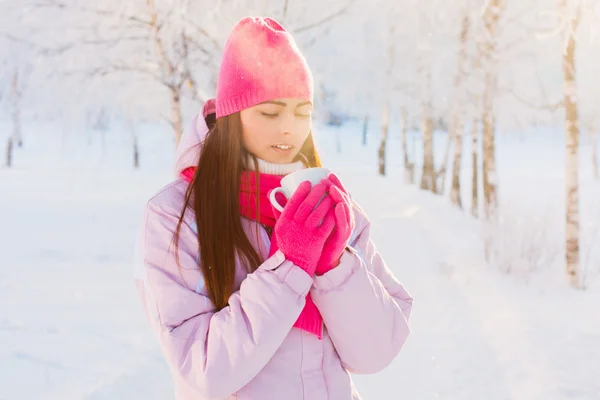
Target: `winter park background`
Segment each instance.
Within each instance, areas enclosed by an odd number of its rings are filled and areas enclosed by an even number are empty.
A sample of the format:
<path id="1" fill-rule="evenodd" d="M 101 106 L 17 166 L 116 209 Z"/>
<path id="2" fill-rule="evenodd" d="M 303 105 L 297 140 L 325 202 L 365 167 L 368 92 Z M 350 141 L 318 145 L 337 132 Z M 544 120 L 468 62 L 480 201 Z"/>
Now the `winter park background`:
<path id="1" fill-rule="evenodd" d="M 581 0 L 303 0 L 141 0 L 92 2 L 81 0 L 0 0 L 0 388 L 1 400 L 58 399 L 172 399 L 172 388 L 167 368 L 142 313 L 132 280 L 134 238 L 146 199 L 172 178 L 173 152 L 180 135 L 205 100 L 214 94 L 221 49 L 232 26 L 243 15 L 274 16 L 293 32 L 316 77 L 315 133 L 325 164 L 336 171 L 374 222 L 374 241 L 390 267 L 415 297 L 411 337 L 395 362 L 378 375 L 353 377 L 364 399 L 464 400 L 600 400 L 600 186 L 597 136 L 600 129 L 600 1 Z"/>

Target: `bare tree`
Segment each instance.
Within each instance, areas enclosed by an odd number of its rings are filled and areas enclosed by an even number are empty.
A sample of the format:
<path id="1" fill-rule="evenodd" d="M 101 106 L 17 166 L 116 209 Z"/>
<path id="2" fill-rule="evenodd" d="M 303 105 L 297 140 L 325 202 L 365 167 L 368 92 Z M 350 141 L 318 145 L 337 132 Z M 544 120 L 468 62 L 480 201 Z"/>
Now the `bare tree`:
<path id="1" fill-rule="evenodd" d="M 56 58 L 90 54 L 90 59 L 75 68 L 69 66 L 60 72 L 66 77 L 76 77 L 85 81 L 98 81 L 109 82 L 107 78 L 123 77 L 115 86 L 114 92 L 129 90 L 133 84 L 159 85 L 168 93 L 171 113 L 162 116 L 173 128 L 175 143 L 178 143 L 183 131 L 182 102 L 187 90 L 190 98 L 202 102 L 209 98 L 198 84 L 190 65 L 201 63 L 207 65 L 214 61 L 212 56 L 220 50 L 219 42 L 204 29 L 196 25 L 186 14 L 191 4 L 189 0 L 177 0 L 157 7 L 155 0 L 146 0 L 142 3 L 123 4 L 115 1 L 92 4 L 85 2 L 57 0 L 37 0 L 33 7 L 42 15 L 50 10 L 59 11 L 67 23 L 75 18 L 86 22 L 84 27 L 66 25 L 66 29 L 73 29 L 70 33 L 65 35 L 54 53 Z"/>
<path id="2" fill-rule="evenodd" d="M 17 28 L 6 32 L 0 31 L 0 99 L 10 114 L 12 129 L 7 138 L 5 153 L 5 167 L 13 167 L 15 147 L 23 147 L 23 135 L 22 116 L 23 98 L 31 70 L 29 63 L 32 52 L 33 44 L 18 36 L 23 33 Z M 15 4 L 6 3 L 0 5 L 0 14 L 7 19 L 6 23 L 10 20 L 21 21 L 21 16 Z"/>
<path id="3" fill-rule="evenodd" d="M 566 161 L 565 166 L 566 188 L 566 271 L 570 286 L 579 287 L 580 283 L 580 253 L 579 236 L 580 232 L 579 215 L 579 172 L 578 161 L 579 135 L 578 106 L 576 94 L 576 66 L 575 62 L 576 46 L 575 33 L 580 22 L 582 9 L 580 5 L 572 15 L 567 0 L 559 0 L 559 11 L 567 21 L 565 28 L 565 46 L 562 57 L 562 67 L 564 83 L 565 128 L 566 142 Z"/>
<path id="4" fill-rule="evenodd" d="M 469 10 L 466 6 L 463 12 L 460 34 L 460 44 L 457 62 L 457 69 L 455 77 L 454 86 L 456 94 L 454 104 L 453 119 L 451 125 L 451 136 L 454 140 L 454 157 L 453 162 L 452 185 L 450 193 L 451 202 L 457 206 L 462 207 L 460 188 L 460 179 L 464 124 L 464 95 L 465 91 L 463 87 L 465 74 L 465 66 L 468 60 L 468 56 L 467 52 L 469 40 L 469 31 L 470 25 Z"/>
<path id="5" fill-rule="evenodd" d="M 423 66 L 422 74 L 424 81 L 424 85 L 423 94 L 421 98 L 421 130 L 423 145 L 423 164 L 420 189 L 430 191 L 436 194 L 436 174 L 434 162 L 433 143 L 433 132 L 434 128 L 433 115 L 433 108 L 430 96 L 431 94 L 431 74 L 427 66 Z"/>
<path id="6" fill-rule="evenodd" d="M 590 127 L 589 131 L 591 148 L 592 152 L 591 154 L 592 158 L 592 163 L 593 171 L 595 179 L 600 179 L 600 174 L 598 166 L 597 145 L 596 117 L 594 114 L 590 123 Z"/>
<path id="7" fill-rule="evenodd" d="M 385 75 L 387 78 L 384 83 L 383 94 L 382 125 L 381 123 L 381 139 L 378 151 L 379 167 L 379 174 L 384 175 L 386 174 L 386 149 L 390 119 L 390 105 L 392 93 L 390 86 L 391 81 L 393 77 L 393 72 L 395 64 L 395 37 L 396 22 L 393 18 L 389 18 L 389 27 L 387 35 L 387 67 Z"/>
<path id="8" fill-rule="evenodd" d="M 433 127 L 432 108 L 431 103 L 424 101 L 421 105 L 422 118 L 421 121 L 421 129 L 423 141 L 423 151 L 424 155 L 423 162 L 423 167 L 421 179 L 420 189 L 424 190 L 428 190 L 436 194 L 436 172 L 434 166 L 433 141 Z"/>
<path id="9" fill-rule="evenodd" d="M 484 27 L 482 36 L 478 45 L 484 77 L 484 88 L 482 100 L 482 116 L 481 120 L 483 131 L 483 184 L 485 217 L 489 219 L 497 206 L 497 187 L 498 183 L 496 170 L 495 151 L 495 126 L 496 120 L 494 112 L 494 101 L 497 94 L 497 71 L 498 67 L 497 54 L 498 37 L 499 37 L 498 21 L 506 6 L 505 0 L 486 0 L 483 12 L 483 21 Z"/>
<path id="10" fill-rule="evenodd" d="M 420 85 L 420 92 L 421 130 L 423 145 L 423 165 L 420 185 L 420 189 L 437 193 L 436 180 L 436 173 L 434 159 L 434 133 L 433 106 L 432 69 L 432 58 L 433 50 L 428 33 L 431 28 L 428 12 L 422 9 L 419 16 L 419 33 L 420 41 L 418 51 L 418 77 Z"/>
<path id="11" fill-rule="evenodd" d="M 133 165 L 134 169 L 139 169 L 140 167 L 139 135 L 138 130 L 136 126 L 136 117 L 135 119 L 131 103 L 128 103 L 125 109 L 125 116 L 127 128 L 130 134 L 131 139 L 132 143 L 132 155 Z"/>
<path id="12" fill-rule="evenodd" d="M 379 170 L 379 175 L 386 175 L 386 147 L 389 129 L 389 103 L 390 102 L 386 101 L 383 106 L 382 113 L 381 138 L 380 145 L 378 150 Z"/>
<path id="13" fill-rule="evenodd" d="M 6 167 L 12 167 L 13 163 L 13 154 L 15 145 L 22 147 L 22 131 L 21 108 L 22 89 L 19 78 L 20 76 L 18 67 L 13 69 L 9 94 L 9 99 L 11 111 L 12 126 L 13 128 L 12 133 L 8 135 L 6 150 Z"/>
<path id="14" fill-rule="evenodd" d="M 408 120 L 408 113 L 407 106 L 403 104 L 401 111 L 401 136 L 402 148 L 404 159 L 404 179 L 405 183 L 411 184 L 415 184 L 414 167 L 414 161 L 411 161 L 409 154 L 407 140 L 407 133 L 409 121 Z"/>
<path id="15" fill-rule="evenodd" d="M 477 152 L 478 148 L 479 122 L 476 118 L 473 118 L 471 126 L 472 154 L 472 190 L 471 215 L 474 217 L 478 217 L 479 213 L 478 192 L 478 157 Z"/>
<path id="16" fill-rule="evenodd" d="M 295 34 L 303 33 L 314 30 L 316 28 L 328 26 L 332 22 L 346 14 L 357 0 L 346 0 L 342 5 L 330 12 L 324 15 L 316 14 L 320 16 L 316 20 L 297 22 L 292 25 L 291 31 Z M 285 0 L 283 12 L 284 17 L 282 20 L 284 24 L 287 23 L 289 0 Z M 309 5 L 308 2 L 302 2 L 304 8 L 303 12 L 299 12 L 299 14 L 306 14 L 307 12 L 314 15 L 316 13 L 310 13 L 307 9 Z M 315 4 L 309 4 L 313 6 L 317 5 L 322 8 L 324 4 L 320 1 Z"/>
<path id="17" fill-rule="evenodd" d="M 439 168 L 435 173 L 436 186 L 437 188 L 436 193 L 443 194 L 445 190 L 445 184 L 447 175 L 448 165 L 450 157 L 450 152 L 452 148 L 452 145 L 455 140 L 456 131 L 452 128 L 447 132 L 447 136 L 446 145 L 443 158 Z"/>

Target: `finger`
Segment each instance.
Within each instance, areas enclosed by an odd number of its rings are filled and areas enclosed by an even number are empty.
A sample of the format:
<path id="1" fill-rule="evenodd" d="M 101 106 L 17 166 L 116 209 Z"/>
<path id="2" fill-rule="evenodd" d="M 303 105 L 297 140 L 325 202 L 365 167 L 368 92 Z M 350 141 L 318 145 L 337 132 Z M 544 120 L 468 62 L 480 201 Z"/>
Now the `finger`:
<path id="1" fill-rule="evenodd" d="M 346 212 L 347 212 L 348 225 L 351 232 L 354 231 L 355 227 L 355 215 L 354 213 L 355 209 L 350 205 Z"/>
<path id="2" fill-rule="evenodd" d="M 338 203 L 335 208 L 336 220 L 336 224 L 341 227 L 343 226 L 347 226 L 349 221 L 348 220 L 348 216 L 347 207 L 345 203 Z"/>
<path id="3" fill-rule="evenodd" d="M 335 186 L 339 187 L 342 192 L 346 194 L 348 194 L 347 190 L 346 189 L 340 180 L 335 173 L 332 172 L 328 174 L 327 179 L 329 179 Z"/>
<path id="4" fill-rule="evenodd" d="M 323 178 L 320 182 L 323 184 L 328 188 L 333 185 L 333 182 L 327 178 Z"/>
<path id="5" fill-rule="evenodd" d="M 349 212 L 348 208 L 345 203 L 340 203 L 335 206 L 336 222 L 336 227 L 337 227 L 346 234 L 353 229 L 352 228 L 348 220 L 348 216 Z"/>
<path id="6" fill-rule="evenodd" d="M 336 223 L 336 219 L 335 214 L 331 209 L 330 211 L 326 216 L 321 225 L 318 229 L 319 233 L 324 234 L 322 235 L 327 235 L 331 234 L 334 229 Z"/>
<path id="7" fill-rule="evenodd" d="M 335 211 L 336 217 L 336 229 L 339 229 L 339 235 L 343 237 L 346 243 L 350 238 L 354 229 L 353 223 L 348 221 L 348 215 L 351 211 L 346 207 L 344 203 L 339 203 L 341 204 L 336 205 Z"/>
<path id="8" fill-rule="evenodd" d="M 322 222 L 327 214 L 332 210 L 334 205 L 334 200 L 330 196 L 326 196 L 312 212 L 306 220 L 306 225 L 310 227 L 315 228 L 319 226 Z"/>
<path id="9" fill-rule="evenodd" d="M 354 211 L 352 205 L 353 204 L 349 202 L 343 204 L 343 208 L 345 216 L 345 222 L 349 225 L 353 225 L 354 221 Z"/>
<path id="10" fill-rule="evenodd" d="M 300 206 L 306 199 L 311 191 L 311 184 L 308 180 L 300 184 L 285 206 L 283 213 L 289 215 L 294 216 Z"/>
<path id="11" fill-rule="evenodd" d="M 329 187 L 329 193 L 330 195 L 336 203 L 348 202 L 347 198 L 337 186 L 333 186 Z"/>
<path id="12" fill-rule="evenodd" d="M 318 184 L 311 188 L 309 193 L 306 197 L 303 202 L 299 205 L 294 218 L 296 221 L 303 222 L 306 220 L 319 201 L 326 193 L 327 187 L 322 184 Z"/>

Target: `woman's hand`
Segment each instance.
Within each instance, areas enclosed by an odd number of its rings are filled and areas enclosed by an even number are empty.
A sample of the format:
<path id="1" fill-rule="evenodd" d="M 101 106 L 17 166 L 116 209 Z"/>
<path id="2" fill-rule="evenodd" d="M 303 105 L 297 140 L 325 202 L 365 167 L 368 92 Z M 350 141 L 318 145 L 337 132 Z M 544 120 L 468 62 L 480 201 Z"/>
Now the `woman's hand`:
<path id="1" fill-rule="evenodd" d="M 292 262 L 306 271 L 309 275 L 313 276 L 319 260 L 323 251 L 323 247 L 330 236 L 335 224 L 336 216 L 333 208 L 334 198 L 326 194 L 328 189 L 325 184 L 320 183 L 311 188 L 311 183 L 307 181 L 302 183 L 288 201 L 274 228 L 274 232 L 279 250 Z"/>
<path id="2" fill-rule="evenodd" d="M 330 173 L 328 177 L 321 181 L 328 188 L 329 196 L 334 200 L 335 227 L 325 243 L 323 247 L 322 255 L 317 264 L 315 273 L 320 276 L 338 265 L 341 257 L 348 244 L 350 238 L 355 227 L 354 215 L 351 201 L 347 191 L 335 174 Z"/>

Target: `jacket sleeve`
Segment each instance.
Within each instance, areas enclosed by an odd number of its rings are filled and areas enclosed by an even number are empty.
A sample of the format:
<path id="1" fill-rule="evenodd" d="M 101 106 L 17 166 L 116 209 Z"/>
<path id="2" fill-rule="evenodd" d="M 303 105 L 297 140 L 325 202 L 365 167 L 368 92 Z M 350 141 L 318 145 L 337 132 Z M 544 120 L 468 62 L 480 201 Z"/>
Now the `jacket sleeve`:
<path id="1" fill-rule="evenodd" d="M 202 398 L 224 398 L 233 394 L 253 379 L 267 363 L 285 339 L 305 304 L 305 297 L 312 284 L 312 278 L 297 266 L 286 260 L 282 253 L 278 252 L 268 259 L 254 272 L 249 274 L 242 283 L 240 289 L 232 294 L 226 307 L 216 313 L 209 299 L 186 284 L 184 275 L 197 268 L 197 243 L 180 241 L 179 258 L 181 269 L 177 266 L 171 242 L 179 216 L 175 210 L 165 210 L 149 202 L 146 208 L 140 242 L 141 267 L 136 282 L 145 309 L 151 324 L 159 339 L 160 345 L 175 379 L 182 381 Z"/>
<path id="2" fill-rule="evenodd" d="M 322 315 L 325 325 L 345 368 L 355 374 L 366 374 L 378 372 L 390 364 L 400 351 L 409 334 L 408 320 L 410 315 L 413 299 L 388 268 L 370 238 L 370 224 L 367 224 L 359 234 L 349 250 L 342 257 L 339 265 L 321 276 L 316 276 L 311 294 Z"/>

